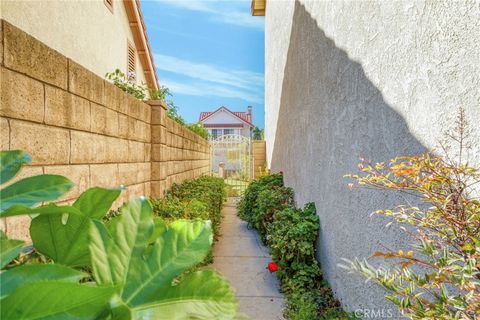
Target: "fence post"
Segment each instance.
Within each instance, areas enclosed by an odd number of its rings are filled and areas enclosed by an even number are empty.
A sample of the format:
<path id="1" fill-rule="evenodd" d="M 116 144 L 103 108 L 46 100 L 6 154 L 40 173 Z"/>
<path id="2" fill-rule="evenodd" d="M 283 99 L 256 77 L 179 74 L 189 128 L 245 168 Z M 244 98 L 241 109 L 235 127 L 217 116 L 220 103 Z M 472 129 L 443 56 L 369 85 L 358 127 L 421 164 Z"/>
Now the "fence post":
<path id="1" fill-rule="evenodd" d="M 218 173 L 219 177 L 224 178 L 225 178 L 225 172 L 224 167 L 225 169 L 225 164 L 222 162 L 220 162 L 218 166 Z"/>

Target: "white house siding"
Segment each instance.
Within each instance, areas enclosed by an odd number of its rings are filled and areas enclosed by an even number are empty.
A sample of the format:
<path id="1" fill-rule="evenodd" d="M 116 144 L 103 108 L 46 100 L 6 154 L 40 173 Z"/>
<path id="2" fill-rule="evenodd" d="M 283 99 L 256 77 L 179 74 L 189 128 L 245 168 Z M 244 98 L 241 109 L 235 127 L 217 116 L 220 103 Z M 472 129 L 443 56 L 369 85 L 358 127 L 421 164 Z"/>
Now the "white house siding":
<path id="1" fill-rule="evenodd" d="M 30 34 L 50 47 L 65 55 L 103 78 L 105 73 L 113 71 L 117 68 L 125 72 L 127 68 L 127 40 L 134 44 L 133 37 L 131 32 L 123 2 L 119 0 L 113 0 L 113 14 L 106 6 L 103 0 L 89 1 L 46 1 L 2 0 L 0 6 L 1 17 L 21 29 Z M 137 83 L 146 82 L 142 66 L 137 54 L 136 60 Z"/>
<path id="2" fill-rule="evenodd" d="M 449 1 L 268 1 L 266 13 L 266 132 L 268 161 L 273 171 L 284 170 L 286 184 L 294 188 L 298 205 L 314 200 L 321 222 L 318 256 L 326 276 L 337 296 L 348 310 L 394 308 L 383 298 L 384 293 L 380 288 L 338 268 L 341 258 L 368 257 L 382 245 L 395 249 L 405 248 L 409 243 L 404 234 L 384 227 L 386 220 L 368 217 L 373 210 L 405 201 L 389 195 L 362 190 L 349 191 L 344 174 L 356 172 L 359 156 L 376 161 L 383 161 L 399 155 L 415 154 L 435 147 L 444 130 L 453 126 L 453 120 L 460 105 L 465 108 L 473 131 L 471 139 L 474 145 L 471 161 L 480 163 L 480 25 L 480 7 L 478 2 Z"/>
<path id="3" fill-rule="evenodd" d="M 240 128 L 231 128 L 234 129 L 240 129 L 239 134 L 246 137 L 250 137 L 250 126 L 240 119 L 229 112 L 224 110 L 220 110 L 206 119 L 201 123 L 214 125 L 227 124 L 237 124 L 243 126 Z M 230 129 L 230 127 L 226 128 L 227 127 L 218 126 L 219 129 Z M 209 130 L 212 128 L 208 128 Z"/>

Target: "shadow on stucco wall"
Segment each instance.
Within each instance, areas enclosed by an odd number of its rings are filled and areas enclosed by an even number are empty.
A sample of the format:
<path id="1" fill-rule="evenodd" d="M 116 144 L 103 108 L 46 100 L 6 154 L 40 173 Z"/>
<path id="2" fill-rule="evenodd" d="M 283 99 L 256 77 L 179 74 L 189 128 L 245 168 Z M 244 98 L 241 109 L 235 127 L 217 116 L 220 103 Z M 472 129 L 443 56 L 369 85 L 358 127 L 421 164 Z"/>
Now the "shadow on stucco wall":
<path id="1" fill-rule="evenodd" d="M 349 173 L 356 173 L 360 156 L 376 161 L 384 161 L 399 155 L 422 153 L 427 149 L 411 134 L 404 119 L 384 101 L 382 94 L 366 76 L 361 65 L 351 59 L 329 39 L 302 5 L 296 1 L 289 48 L 285 68 L 281 100 L 271 167 L 273 172 L 284 170 L 286 184 L 294 188 L 298 206 L 314 200 L 321 223 L 318 245 L 318 256 L 326 277 L 345 308 L 351 311 L 358 309 L 397 309 L 384 299 L 384 290 L 372 283 L 365 283 L 360 276 L 349 274 L 338 266 L 342 258 L 368 257 L 376 250 L 382 249 L 386 246 L 392 249 L 405 248 L 410 241 L 396 228 L 385 229 L 386 220 L 379 217 L 368 217 L 373 210 L 390 206 L 403 200 L 389 194 L 365 190 L 348 190 L 347 185 L 350 181 L 342 176 Z"/>

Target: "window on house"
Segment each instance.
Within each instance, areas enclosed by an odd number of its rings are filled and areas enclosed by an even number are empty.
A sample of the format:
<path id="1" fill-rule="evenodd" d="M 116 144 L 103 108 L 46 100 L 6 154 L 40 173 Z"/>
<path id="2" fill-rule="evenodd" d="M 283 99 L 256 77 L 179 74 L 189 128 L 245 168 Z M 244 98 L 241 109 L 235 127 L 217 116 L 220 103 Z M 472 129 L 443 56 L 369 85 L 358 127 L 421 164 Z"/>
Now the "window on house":
<path id="1" fill-rule="evenodd" d="M 113 13 L 113 0 L 104 0 L 104 3 L 107 8 Z"/>
<path id="2" fill-rule="evenodd" d="M 230 134 L 234 134 L 234 129 L 224 129 L 224 135 Z"/>
<path id="3" fill-rule="evenodd" d="M 212 138 L 214 139 L 218 138 L 221 134 L 221 129 L 212 129 L 211 134 Z"/>
<path id="4" fill-rule="evenodd" d="M 133 78 L 133 82 L 136 82 L 136 60 L 135 47 L 129 42 L 128 41 L 127 56 L 127 75 L 129 80 Z"/>

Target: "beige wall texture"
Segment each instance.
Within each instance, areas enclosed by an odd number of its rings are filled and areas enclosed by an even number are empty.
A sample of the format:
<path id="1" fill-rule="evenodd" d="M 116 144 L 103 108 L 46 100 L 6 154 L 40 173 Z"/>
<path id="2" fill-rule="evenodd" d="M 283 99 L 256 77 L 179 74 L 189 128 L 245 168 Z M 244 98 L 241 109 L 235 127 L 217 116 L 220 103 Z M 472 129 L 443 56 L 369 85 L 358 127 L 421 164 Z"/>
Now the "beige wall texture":
<path id="1" fill-rule="evenodd" d="M 128 188 L 118 201 L 117 205 L 132 196 L 144 195 L 158 197 L 173 183 L 207 174 L 209 170 L 210 147 L 207 141 L 167 117 L 165 107 L 158 102 L 145 103 L 134 98 L 90 71 L 7 22 L 1 21 L 1 61 L 0 150 L 21 149 L 27 151 L 32 157 L 32 164 L 24 168 L 18 178 L 44 173 L 65 175 L 75 183 L 73 190 L 63 197 L 61 201 L 72 201 L 84 190 L 92 186 L 115 187 L 123 185 Z M 0 225 L 11 237 L 28 239 L 29 217 L 4 219 Z"/>
<path id="2" fill-rule="evenodd" d="M 0 5 L 0 17 L 23 30 L 57 51 L 73 60 L 103 78 L 105 73 L 114 71 L 117 67 L 125 73 L 127 69 L 127 40 L 134 45 L 133 37 L 129 24 L 123 2 L 119 0 L 113 0 L 113 12 L 105 5 L 103 0 L 65 1 L 1 0 Z M 147 82 L 137 53 L 136 62 L 137 79 L 138 83 Z"/>
<path id="3" fill-rule="evenodd" d="M 387 313 L 396 309 L 384 299 L 385 292 L 377 286 L 338 267 L 343 258 L 368 257 L 376 250 L 385 248 L 406 249 L 411 241 L 395 227 L 385 229 L 386 220 L 369 216 L 372 211 L 407 201 L 393 194 L 366 190 L 348 190 L 345 174 L 356 173 L 360 156 L 373 161 L 385 161 L 396 156 L 416 154 L 437 147 L 444 131 L 452 128 L 459 106 L 463 106 L 470 124 L 472 149 L 470 155 L 472 163 L 480 163 L 480 8 L 479 1 L 292 1 L 268 1 L 266 12 L 266 73 L 265 77 L 267 158 L 273 171 L 284 170 L 285 184 L 294 188 L 298 205 L 314 200 L 321 223 L 321 227 L 317 249 L 322 268 L 336 295 L 347 310 L 366 309 Z"/>

